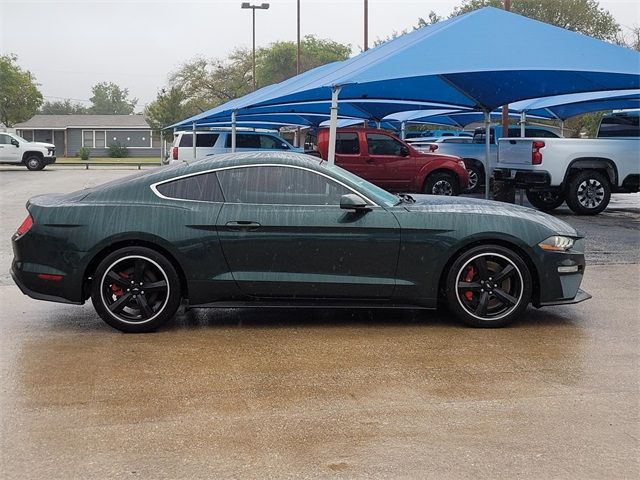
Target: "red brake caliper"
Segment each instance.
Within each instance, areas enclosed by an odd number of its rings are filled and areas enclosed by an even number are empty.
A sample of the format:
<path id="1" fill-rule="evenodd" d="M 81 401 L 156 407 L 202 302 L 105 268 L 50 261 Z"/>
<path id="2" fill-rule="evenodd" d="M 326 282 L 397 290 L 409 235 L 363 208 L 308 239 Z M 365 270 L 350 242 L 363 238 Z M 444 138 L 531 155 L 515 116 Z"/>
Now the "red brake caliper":
<path id="1" fill-rule="evenodd" d="M 476 273 L 476 271 L 473 265 L 469 266 L 467 271 L 465 277 L 464 276 L 466 282 L 471 282 Z M 467 299 L 467 300 L 471 301 L 473 298 L 473 293 L 472 291 L 468 291 L 464 293 L 464 294 Z"/>
<path id="2" fill-rule="evenodd" d="M 124 295 L 124 293 L 123 289 L 114 283 L 114 284 L 111 285 L 112 292 L 118 297 L 120 297 Z M 122 272 L 119 273 L 119 274 L 121 278 L 126 279 L 130 278 L 129 277 L 126 273 Z"/>

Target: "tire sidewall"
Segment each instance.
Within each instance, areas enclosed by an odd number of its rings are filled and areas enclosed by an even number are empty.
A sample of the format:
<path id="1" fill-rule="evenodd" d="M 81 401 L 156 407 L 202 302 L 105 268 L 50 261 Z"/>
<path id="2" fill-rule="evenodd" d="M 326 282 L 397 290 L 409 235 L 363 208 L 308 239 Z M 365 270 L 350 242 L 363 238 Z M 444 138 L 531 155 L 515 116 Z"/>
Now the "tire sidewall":
<path id="1" fill-rule="evenodd" d="M 466 167 L 469 172 L 473 171 L 476 175 L 477 179 L 476 185 L 472 188 L 467 188 L 465 191 L 468 193 L 475 193 L 479 191 L 481 186 L 481 182 L 484 180 L 483 173 L 475 164 L 467 163 Z"/>
<path id="2" fill-rule="evenodd" d="M 112 327 L 126 333 L 141 333 L 154 331 L 173 317 L 180 304 L 181 298 L 181 289 L 179 277 L 173 265 L 166 257 L 152 249 L 144 247 L 126 247 L 115 251 L 108 255 L 100 262 L 93 275 L 93 281 L 91 287 L 91 297 L 94 308 L 103 320 Z M 162 310 L 150 321 L 138 324 L 134 323 L 127 323 L 119 320 L 112 315 L 104 303 L 102 296 L 101 282 L 108 268 L 120 259 L 132 255 L 145 257 L 159 265 L 166 275 L 169 283 L 169 296 Z"/>
<path id="3" fill-rule="evenodd" d="M 538 209 L 542 211 L 550 211 L 555 209 L 562 205 L 565 201 L 565 195 L 559 191 L 553 193 L 557 193 L 558 197 L 555 202 L 546 202 L 540 198 L 540 194 L 545 192 L 530 191 L 526 189 L 526 194 L 527 198 L 531 205 Z"/>
<path id="4" fill-rule="evenodd" d="M 25 161 L 24 162 L 28 170 L 33 171 L 38 171 L 43 169 L 45 165 L 43 159 L 36 155 L 32 155 L 28 157 L 27 157 Z M 32 159 L 37 161 L 37 165 L 33 166 L 31 164 Z"/>
<path id="5" fill-rule="evenodd" d="M 451 187 L 452 191 L 451 196 L 458 196 L 460 192 L 459 183 L 458 185 L 457 176 L 451 173 L 443 172 L 437 172 L 429 175 L 426 180 L 424 186 L 423 193 L 431 195 L 437 195 L 433 193 L 432 194 L 433 188 L 438 181 L 445 181 L 449 183 Z"/>
<path id="6" fill-rule="evenodd" d="M 526 263 L 520 256 L 510 249 L 497 245 L 485 245 L 472 248 L 460 254 L 450 267 L 445 282 L 445 291 L 448 307 L 456 316 L 466 324 L 473 327 L 490 328 L 502 327 L 515 321 L 525 312 L 531 300 L 533 289 L 532 275 Z M 519 270 L 523 281 L 521 298 L 517 307 L 507 315 L 496 320 L 481 320 L 469 314 L 459 303 L 457 288 L 457 274 L 468 260 L 482 253 L 494 253 L 507 257 Z"/>
<path id="7" fill-rule="evenodd" d="M 599 172 L 592 170 L 577 173 L 569 182 L 566 201 L 570 209 L 575 213 L 579 215 L 595 215 L 606 209 L 610 201 L 611 193 L 611 186 L 608 178 Z M 599 205 L 595 208 L 587 208 L 582 205 L 578 198 L 578 189 L 581 183 L 590 179 L 598 181 L 604 187 L 604 197 Z"/>

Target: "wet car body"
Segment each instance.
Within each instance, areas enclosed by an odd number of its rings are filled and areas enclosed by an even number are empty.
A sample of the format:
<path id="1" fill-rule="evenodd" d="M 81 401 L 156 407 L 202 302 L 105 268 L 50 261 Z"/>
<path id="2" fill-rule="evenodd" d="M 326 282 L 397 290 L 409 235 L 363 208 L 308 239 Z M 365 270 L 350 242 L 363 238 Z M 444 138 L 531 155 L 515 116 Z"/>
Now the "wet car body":
<path id="1" fill-rule="evenodd" d="M 108 254 L 126 247 L 148 247 L 169 260 L 179 277 L 181 296 L 190 306 L 286 305 L 383 306 L 407 306 L 436 308 L 445 288 L 445 277 L 458 257 L 471 248 L 488 244 L 507 248 L 522 258 L 531 276 L 531 303 L 536 306 L 577 302 L 589 297 L 579 289 L 585 266 L 582 239 L 572 226 L 535 210 L 501 203 L 461 198 L 419 195 L 401 200 L 336 167 L 301 154 L 247 153 L 226 155 L 156 171 L 70 194 L 33 197 L 26 206 L 34 223 L 25 234 L 13 237 L 14 259 L 11 274 L 24 293 L 36 299 L 82 304 L 91 294 L 95 271 Z M 164 185 L 215 171 L 218 179 L 244 168 L 265 166 L 301 169 L 339 182 L 345 189 L 367 200 L 365 210 L 348 210 L 335 205 L 262 204 L 234 201 L 227 192 L 221 202 L 169 198 L 161 192 Z M 540 249 L 539 243 L 557 234 L 575 239 L 571 248 L 560 253 Z M 564 265 L 569 273 L 558 273 Z"/>

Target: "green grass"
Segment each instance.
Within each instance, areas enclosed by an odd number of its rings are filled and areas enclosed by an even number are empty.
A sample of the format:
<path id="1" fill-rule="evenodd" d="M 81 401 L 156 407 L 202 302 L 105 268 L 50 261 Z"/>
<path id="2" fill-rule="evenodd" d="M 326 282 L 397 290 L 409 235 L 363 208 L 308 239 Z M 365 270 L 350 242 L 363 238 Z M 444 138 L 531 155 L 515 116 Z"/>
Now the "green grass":
<path id="1" fill-rule="evenodd" d="M 120 163 L 125 165 L 130 164 L 153 164 L 160 165 L 160 157 L 133 157 L 121 158 L 99 157 L 91 157 L 87 160 L 83 160 L 78 157 L 58 157 L 55 164 L 78 164 L 89 163 L 93 164 L 108 163 Z"/>

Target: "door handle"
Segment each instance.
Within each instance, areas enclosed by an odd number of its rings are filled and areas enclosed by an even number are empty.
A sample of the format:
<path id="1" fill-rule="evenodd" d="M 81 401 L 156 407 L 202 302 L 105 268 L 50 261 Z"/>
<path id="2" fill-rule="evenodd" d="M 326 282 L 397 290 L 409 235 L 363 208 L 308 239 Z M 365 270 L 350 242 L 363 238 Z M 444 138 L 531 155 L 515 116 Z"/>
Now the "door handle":
<path id="1" fill-rule="evenodd" d="M 255 230 L 261 227 L 260 223 L 251 221 L 230 221 L 225 224 L 225 227 L 229 230 L 238 231 L 247 230 Z"/>

